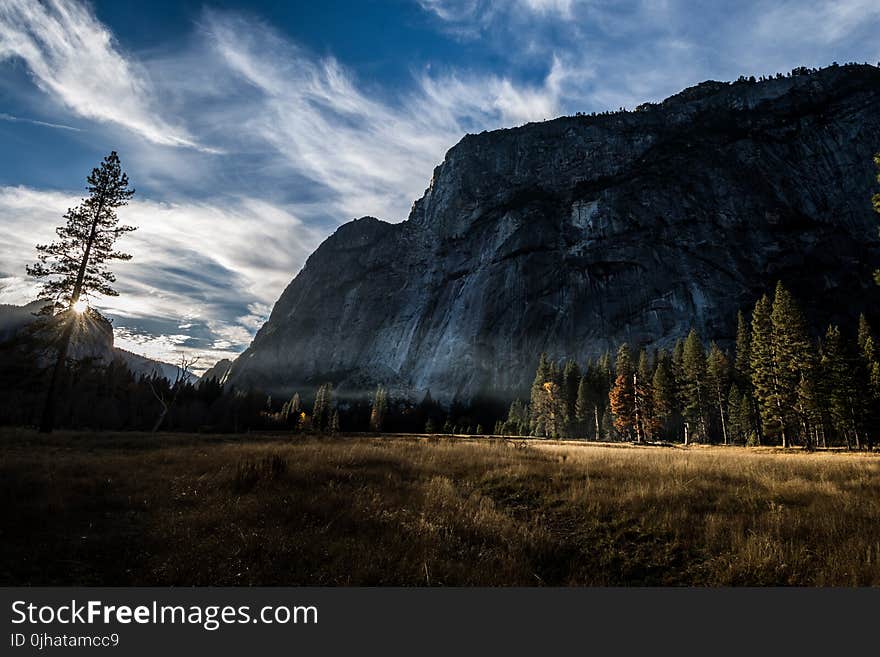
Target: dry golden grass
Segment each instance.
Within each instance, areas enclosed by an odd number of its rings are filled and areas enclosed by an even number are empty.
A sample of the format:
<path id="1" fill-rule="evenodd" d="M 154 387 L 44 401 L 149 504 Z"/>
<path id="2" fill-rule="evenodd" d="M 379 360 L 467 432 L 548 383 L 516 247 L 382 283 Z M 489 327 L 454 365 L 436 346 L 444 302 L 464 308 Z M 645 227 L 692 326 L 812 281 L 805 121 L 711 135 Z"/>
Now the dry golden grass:
<path id="1" fill-rule="evenodd" d="M 738 448 L 649 448 L 530 442 L 524 449 L 504 441 L 384 438 L 291 439 L 283 437 L 229 437 L 117 434 L 62 434 L 46 437 L 21 430 L 0 433 L 0 580 L 1 584 L 214 585 L 880 585 L 880 455 L 794 452 Z"/>

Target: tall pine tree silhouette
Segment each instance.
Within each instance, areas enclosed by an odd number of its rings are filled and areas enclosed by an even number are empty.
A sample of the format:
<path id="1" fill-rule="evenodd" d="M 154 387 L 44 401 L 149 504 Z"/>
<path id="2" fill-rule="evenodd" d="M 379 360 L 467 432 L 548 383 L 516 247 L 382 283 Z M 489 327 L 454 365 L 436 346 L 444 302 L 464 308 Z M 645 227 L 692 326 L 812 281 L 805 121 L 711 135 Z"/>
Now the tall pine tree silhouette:
<path id="1" fill-rule="evenodd" d="M 47 311 L 61 316 L 61 334 L 57 346 L 57 355 L 50 380 L 40 426 L 40 432 L 51 432 L 55 422 L 56 392 L 59 379 L 65 367 L 72 335 L 77 322 L 85 310 L 85 299 L 94 294 L 117 296 L 117 292 L 110 285 L 115 282 L 115 275 L 103 264 L 112 260 L 129 260 L 131 255 L 114 250 L 114 243 L 122 235 L 136 228 L 119 224 L 116 209 L 126 205 L 134 193 L 117 155 L 113 150 L 87 178 L 88 196 L 77 207 L 69 209 L 64 216 L 66 224 L 55 229 L 59 240 L 48 244 L 37 245 L 38 259 L 36 264 L 27 267 L 27 273 L 33 277 L 45 279 L 40 296 L 50 301 Z"/>

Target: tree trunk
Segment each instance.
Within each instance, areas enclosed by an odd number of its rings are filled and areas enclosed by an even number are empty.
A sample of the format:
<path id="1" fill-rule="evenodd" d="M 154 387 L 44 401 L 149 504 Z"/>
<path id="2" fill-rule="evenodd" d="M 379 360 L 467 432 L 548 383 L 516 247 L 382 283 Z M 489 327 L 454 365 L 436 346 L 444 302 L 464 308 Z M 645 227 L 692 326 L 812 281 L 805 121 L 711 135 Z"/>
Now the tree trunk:
<path id="1" fill-rule="evenodd" d="M 102 196 L 95 213 L 90 232 L 80 265 L 68 308 L 69 316 L 62 336 L 57 359 L 51 377 L 41 420 L 39 431 L 43 433 L 51 433 L 54 427 L 55 420 L 56 390 L 61 373 L 66 366 L 66 360 L 74 326 L 75 316 L 72 309 L 80 298 L 91 250 L 96 236 L 97 226 L 105 201 Z"/>
<path id="2" fill-rule="evenodd" d="M 81 263 L 79 269 L 77 279 L 75 283 L 70 303 L 72 309 L 74 305 L 80 298 L 91 250 L 97 233 L 97 225 L 105 203 L 104 197 L 102 195 L 93 219 L 91 229 Z"/>
<path id="3" fill-rule="evenodd" d="M 719 389 L 718 400 L 719 414 L 720 416 L 724 445 L 728 445 L 729 443 L 724 412 L 722 396 Z"/>
<path id="4" fill-rule="evenodd" d="M 164 407 L 153 426 L 150 433 L 156 433 L 165 419 L 168 410 L 167 407 Z"/>
<path id="5" fill-rule="evenodd" d="M 594 408 L 594 415 L 595 423 L 596 439 L 597 443 L 600 439 L 601 435 L 598 406 L 597 404 Z"/>
<path id="6" fill-rule="evenodd" d="M 760 410 L 757 400 L 755 397 L 754 393 L 750 393 L 752 404 L 753 416 L 754 420 L 753 425 L 755 432 L 757 443 L 760 447 L 761 441 L 763 429 L 763 424 L 761 419 Z"/>
<path id="7" fill-rule="evenodd" d="M 50 433 L 54 430 L 57 387 L 59 379 L 66 366 L 66 361 L 75 321 L 75 316 L 73 312 L 69 312 L 58 348 L 58 352 L 47 392 L 39 429 L 40 433 Z"/>

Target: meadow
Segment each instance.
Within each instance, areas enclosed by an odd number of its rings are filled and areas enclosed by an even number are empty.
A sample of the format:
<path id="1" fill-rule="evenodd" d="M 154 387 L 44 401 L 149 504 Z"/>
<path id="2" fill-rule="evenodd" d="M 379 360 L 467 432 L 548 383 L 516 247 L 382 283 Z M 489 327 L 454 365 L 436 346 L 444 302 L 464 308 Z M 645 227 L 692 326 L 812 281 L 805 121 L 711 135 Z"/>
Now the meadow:
<path id="1" fill-rule="evenodd" d="M 433 437 L 313 437 L 59 432 L 48 436 L 25 430 L 0 430 L 0 585 L 407 585 L 565 586 L 598 585 L 767 585 L 850 586 L 880 585 L 880 454 L 692 446 L 665 447 Z"/>

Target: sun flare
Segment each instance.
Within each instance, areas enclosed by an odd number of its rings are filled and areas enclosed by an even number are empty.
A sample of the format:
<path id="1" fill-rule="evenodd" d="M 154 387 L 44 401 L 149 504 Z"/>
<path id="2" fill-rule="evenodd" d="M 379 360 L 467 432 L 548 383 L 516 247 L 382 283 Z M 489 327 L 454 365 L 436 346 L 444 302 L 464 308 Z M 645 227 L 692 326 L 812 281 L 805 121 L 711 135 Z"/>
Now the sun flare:
<path id="1" fill-rule="evenodd" d="M 88 308 L 88 303 L 84 300 L 77 300 L 73 305 L 73 309 L 75 313 L 79 314 L 83 314 Z"/>

